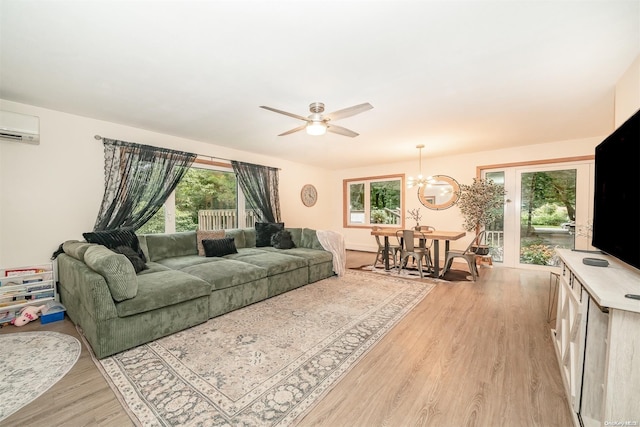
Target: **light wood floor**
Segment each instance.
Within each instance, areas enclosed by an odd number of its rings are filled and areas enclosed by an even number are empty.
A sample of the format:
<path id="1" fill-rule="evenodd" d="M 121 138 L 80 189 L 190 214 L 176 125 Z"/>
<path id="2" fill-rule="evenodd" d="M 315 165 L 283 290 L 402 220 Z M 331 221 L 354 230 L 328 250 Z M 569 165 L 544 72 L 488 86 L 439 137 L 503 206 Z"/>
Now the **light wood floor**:
<path id="1" fill-rule="evenodd" d="M 481 269 L 480 281 L 441 283 L 348 373 L 300 422 L 300 426 L 440 426 L 526 426 L 563 427 L 572 425 L 569 407 L 566 401 L 547 322 L 548 273 L 495 267 Z M 1 425 L 82 426 L 129 426 L 133 424 L 91 359 L 83 344 L 82 355 L 70 373 L 39 398 L 5 420 Z M 70 320 L 48 324 L 33 322 L 21 328 L 4 327 L 0 334 L 34 330 L 51 330 L 78 336 Z M 347 263 L 350 268 L 372 263 L 375 254 L 348 251 Z"/>

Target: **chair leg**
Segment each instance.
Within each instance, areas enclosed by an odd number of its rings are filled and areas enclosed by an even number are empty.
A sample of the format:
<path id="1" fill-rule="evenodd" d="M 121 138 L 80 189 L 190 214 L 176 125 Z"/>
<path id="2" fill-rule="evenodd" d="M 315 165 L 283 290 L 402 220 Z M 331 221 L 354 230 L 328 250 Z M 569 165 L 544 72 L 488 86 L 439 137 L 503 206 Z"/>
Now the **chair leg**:
<path id="1" fill-rule="evenodd" d="M 467 262 L 472 276 L 474 282 L 476 281 L 478 273 L 477 274 L 477 270 L 475 262 L 475 258 L 473 259 L 471 259 L 467 258 Z"/>
<path id="2" fill-rule="evenodd" d="M 378 264 L 378 261 L 381 256 L 382 255 L 380 250 L 378 250 L 377 254 L 376 252 L 376 257 L 373 264 L 373 268 L 375 269 L 377 264 Z"/>

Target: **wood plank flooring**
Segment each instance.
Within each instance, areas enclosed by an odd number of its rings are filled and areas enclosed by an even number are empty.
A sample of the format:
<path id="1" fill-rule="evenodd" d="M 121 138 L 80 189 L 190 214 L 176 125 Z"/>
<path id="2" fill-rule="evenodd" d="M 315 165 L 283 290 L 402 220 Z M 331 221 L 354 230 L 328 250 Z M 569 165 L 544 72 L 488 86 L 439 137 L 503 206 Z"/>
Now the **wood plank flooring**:
<path id="1" fill-rule="evenodd" d="M 547 322 L 548 273 L 495 267 L 482 269 L 479 282 L 455 282 L 441 283 L 345 376 L 300 422 L 299 426 L 507 426 L 571 426 L 571 414 L 565 397 Z M 83 346 L 82 356 L 70 373 L 43 395 L 4 421 L 1 425 L 94 426 L 129 426 L 133 424 Z M 21 328 L 7 327 L 1 329 L 0 334 L 33 330 L 51 330 L 78 336 L 69 319 L 47 325 L 33 322 Z M 371 263 L 376 254 L 348 251 L 347 267 L 356 267 Z"/>

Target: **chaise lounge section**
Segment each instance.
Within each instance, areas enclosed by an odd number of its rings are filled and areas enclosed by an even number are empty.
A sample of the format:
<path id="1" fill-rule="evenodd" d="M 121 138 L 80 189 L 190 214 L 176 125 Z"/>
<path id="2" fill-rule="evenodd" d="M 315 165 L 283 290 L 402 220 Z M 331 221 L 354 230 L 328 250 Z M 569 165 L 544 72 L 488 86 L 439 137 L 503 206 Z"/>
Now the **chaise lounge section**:
<path id="1" fill-rule="evenodd" d="M 103 358 L 204 322 L 209 319 L 293 289 L 334 275 L 332 253 L 323 249 L 315 230 L 304 228 L 287 228 L 296 247 L 289 249 L 278 249 L 272 246 L 256 247 L 256 230 L 252 228 L 225 230 L 225 237 L 232 238 L 237 253 L 207 257 L 198 255 L 197 235 L 196 231 L 167 234 L 138 235 L 139 246 L 146 259 L 146 269 L 137 273 L 127 257 L 98 244 L 74 241 L 63 243 L 64 253 L 58 256 L 58 275 L 60 296 L 70 319 L 81 328 L 96 357 Z"/>

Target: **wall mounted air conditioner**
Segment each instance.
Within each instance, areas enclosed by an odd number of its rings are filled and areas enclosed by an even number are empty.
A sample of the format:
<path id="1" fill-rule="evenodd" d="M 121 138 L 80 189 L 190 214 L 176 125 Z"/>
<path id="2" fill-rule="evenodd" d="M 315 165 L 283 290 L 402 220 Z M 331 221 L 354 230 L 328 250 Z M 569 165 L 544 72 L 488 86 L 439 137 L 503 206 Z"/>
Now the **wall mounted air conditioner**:
<path id="1" fill-rule="evenodd" d="M 39 132 L 39 117 L 27 115 L 6 111 L 0 111 L 0 140 L 7 140 L 35 144 L 39 144 L 40 137 Z"/>

